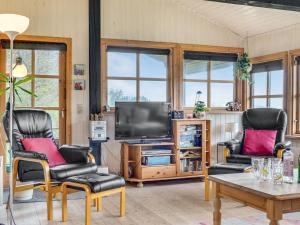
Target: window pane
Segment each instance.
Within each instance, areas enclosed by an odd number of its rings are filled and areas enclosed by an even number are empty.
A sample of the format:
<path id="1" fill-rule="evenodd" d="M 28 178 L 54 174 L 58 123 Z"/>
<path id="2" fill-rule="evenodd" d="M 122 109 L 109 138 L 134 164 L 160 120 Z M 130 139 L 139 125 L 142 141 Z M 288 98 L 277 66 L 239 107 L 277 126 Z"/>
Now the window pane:
<path id="1" fill-rule="evenodd" d="M 233 91 L 234 86 L 233 83 L 211 83 L 211 107 L 226 107 L 226 105 L 228 102 L 232 102 L 234 100 Z"/>
<path id="2" fill-rule="evenodd" d="M 276 71 L 272 71 L 270 77 L 271 83 L 270 94 L 272 95 L 277 94 L 281 95 L 283 94 L 284 78 L 284 74 L 283 70 L 280 70 Z"/>
<path id="3" fill-rule="evenodd" d="M 184 60 L 184 79 L 200 79 L 205 80 L 207 79 L 208 69 L 208 61 L 200 60 Z"/>
<path id="4" fill-rule="evenodd" d="M 20 89 L 21 88 L 16 87 L 17 92 L 18 91 L 20 98 L 16 95 L 15 96 L 15 103 L 16 107 L 31 107 L 31 102 L 32 96 Z M 31 91 L 31 81 L 24 83 L 19 86 L 20 87 L 26 90 Z M 17 81 L 19 80 L 21 79 L 17 79 Z M 8 93 L 7 96 L 9 95 Z"/>
<path id="5" fill-rule="evenodd" d="M 232 62 L 213 61 L 211 63 L 212 72 L 211 70 L 211 79 L 214 80 L 234 80 L 234 67 L 235 63 L 233 62 Z"/>
<path id="6" fill-rule="evenodd" d="M 167 88 L 166 81 L 141 81 L 140 84 L 140 101 L 155 101 L 164 102 L 168 99 L 166 99 L 166 94 Z"/>
<path id="7" fill-rule="evenodd" d="M 140 75 L 141 77 L 158 78 L 166 78 L 167 76 L 167 55 L 163 55 L 145 54 L 140 54 Z"/>
<path id="8" fill-rule="evenodd" d="M 16 61 L 16 58 L 19 57 L 23 58 L 22 59 L 22 61 L 25 65 L 27 69 L 28 74 L 31 74 L 32 72 L 32 51 L 30 50 L 15 49 L 14 51 L 13 49 L 13 65 Z M 6 50 L 6 72 L 9 73 L 10 71 L 10 50 Z"/>
<path id="9" fill-rule="evenodd" d="M 283 98 L 270 98 L 270 108 L 275 108 L 282 109 L 283 107 Z"/>
<path id="10" fill-rule="evenodd" d="M 253 101 L 253 108 L 266 108 L 267 106 L 267 99 L 265 98 L 254 98 Z"/>
<path id="11" fill-rule="evenodd" d="M 35 81 L 35 92 L 37 96 L 35 99 L 35 105 L 39 107 L 45 106 L 48 107 L 58 107 L 59 105 L 59 79 L 43 78 L 36 78 Z"/>
<path id="12" fill-rule="evenodd" d="M 59 139 L 59 110 L 46 110 L 47 113 L 49 113 L 52 121 L 52 128 L 54 136 L 55 139 Z"/>
<path id="13" fill-rule="evenodd" d="M 108 80 L 108 104 L 110 107 L 114 107 L 116 101 L 120 101 L 129 102 L 136 101 L 136 81 L 128 80 Z"/>
<path id="14" fill-rule="evenodd" d="M 107 55 L 107 60 L 108 76 L 113 77 L 136 77 L 136 53 L 128 53 L 112 52 L 108 52 Z"/>
<path id="15" fill-rule="evenodd" d="M 202 93 L 199 99 L 207 104 L 207 83 L 201 82 L 184 82 L 184 106 L 189 107 L 194 107 L 195 103 L 195 99 L 197 91 L 201 91 Z"/>
<path id="16" fill-rule="evenodd" d="M 35 72 L 36 74 L 45 75 L 59 75 L 59 51 L 55 50 L 35 50 Z"/>
<path id="17" fill-rule="evenodd" d="M 261 72 L 263 73 L 254 73 L 252 74 L 253 78 L 253 95 L 266 95 L 267 93 L 267 73 L 265 72 Z"/>

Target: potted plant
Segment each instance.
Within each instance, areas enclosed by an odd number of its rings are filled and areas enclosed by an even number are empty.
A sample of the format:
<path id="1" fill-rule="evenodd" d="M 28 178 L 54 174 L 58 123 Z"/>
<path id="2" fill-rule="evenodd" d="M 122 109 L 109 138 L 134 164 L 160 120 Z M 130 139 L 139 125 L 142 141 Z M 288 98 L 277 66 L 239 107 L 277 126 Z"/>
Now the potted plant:
<path id="1" fill-rule="evenodd" d="M 195 104 L 195 109 L 194 107 L 193 113 L 194 117 L 200 119 L 204 119 L 206 115 L 206 112 L 210 111 L 209 110 L 209 108 L 207 108 L 205 103 L 202 101 L 197 101 Z"/>
<path id="2" fill-rule="evenodd" d="M 250 78 L 250 74 L 252 67 L 249 57 L 247 53 L 244 53 L 238 57 L 237 62 L 237 70 L 238 76 L 240 80 L 249 80 Z"/>

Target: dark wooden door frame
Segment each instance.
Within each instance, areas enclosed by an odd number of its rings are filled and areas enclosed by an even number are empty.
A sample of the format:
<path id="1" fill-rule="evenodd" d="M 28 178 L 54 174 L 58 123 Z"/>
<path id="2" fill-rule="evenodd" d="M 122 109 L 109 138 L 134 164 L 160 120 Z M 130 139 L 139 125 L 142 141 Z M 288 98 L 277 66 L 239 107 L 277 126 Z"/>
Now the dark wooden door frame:
<path id="1" fill-rule="evenodd" d="M 100 24 L 101 18 L 101 13 L 100 9 L 101 5 L 101 0 L 89 0 L 89 113 L 97 113 L 101 112 L 101 79 L 100 75 L 101 65 L 101 23 Z"/>

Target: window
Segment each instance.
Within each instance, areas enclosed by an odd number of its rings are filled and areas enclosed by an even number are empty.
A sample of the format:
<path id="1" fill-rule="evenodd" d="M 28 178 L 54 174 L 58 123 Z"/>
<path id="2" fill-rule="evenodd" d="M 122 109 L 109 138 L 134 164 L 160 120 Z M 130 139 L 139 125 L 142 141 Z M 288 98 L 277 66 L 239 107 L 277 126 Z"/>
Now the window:
<path id="1" fill-rule="evenodd" d="M 168 98 L 167 90 L 168 92 L 168 60 L 169 50 L 130 48 L 114 47 L 108 47 L 107 54 L 107 103 L 110 107 L 114 107 L 116 101 L 153 101 L 166 102 Z"/>
<path id="2" fill-rule="evenodd" d="M 295 126 L 293 128 L 293 133 L 300 134 L 300 56 L 296 56 L 294 62 L 295 67 L 296 71 L 295 76 L 293 80 L 296 84 L 295 87 L 295 102 L 296 100 L 295 107 L 296 105 L 295 115 L 293 115 L 295 123 L 294 122 Z"/>
<path id="3" fill-rule="evenodd" d="M 234 100 L 235 96 L 234 94 L 235 86 L 235 67 L 237 58 L 237 54 L 225 54 L 194 52 L 185 52 L 184 55 L 183 82 L 184 96 L 183 98 L 185 107 L 193 107 L 195 103 L 195 97 L 198 90 L 202 92 L 200 100 L 204 101 L 208 107 L 219 108 L 225 107 L 226 103 Z"/>
<path id="4" fill-rule="evenodd" d="M 52 125 L 54 137 L 64 143 L 65 133 L 65 128 L 64 126 L 65 122 L 60 111 L 65 111 L 65 101 L 63 101 L 62 95 L 65 88 L 64 82 L 59 82 L 65 79 L 65 72 L 62 68 L 66 67 L 63 64 L 65 60 L 62 53 L 65 51 L 65 45 L 61 44 L 47 44 L 49 43 L 41 44 L 16 42 L 13 57 L 13 61 L 15 61 L 17 57 L 21 57 L 24 64 L 25 64 L 28 71 L 28 75 L 34 75 L 34 79 L 21 85 L 21 87 L 34 93 L 38 96 L 34 97 L 22 91 L 19 91 L 20 98 L 16 95 L 15 100 L 16 108 L 34 108 L 46 110 L 50 114 L 52 121 Z M 7 49 L 5 51 L 6 57 L 6 73 L 9 74 L 10 56 L 10 51 L 6 42 L 3 42 L 3 47 Z M 7 94 L 5 98 L 9 98 Z"/>
<path id="5" fill-rule="evenodd" d="M 284 72 L 282 64 L 282 60 L 278 60 L 276 61 L 268 62 L 264 63 L 254 64 L 252 69 L 251 92 L 250 96 L 251 102 L 251 107 L 254 108 L 268 107 L 271 108 L 283 108 L 284 88 Z"/>

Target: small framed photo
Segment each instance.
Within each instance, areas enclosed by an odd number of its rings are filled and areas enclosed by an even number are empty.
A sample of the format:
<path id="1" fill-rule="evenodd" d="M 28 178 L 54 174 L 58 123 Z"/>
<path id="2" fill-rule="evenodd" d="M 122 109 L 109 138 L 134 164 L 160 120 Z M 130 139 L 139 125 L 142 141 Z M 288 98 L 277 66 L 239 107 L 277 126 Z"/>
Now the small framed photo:
<path id="1" fill-rule="evenodd" d="M 85 72 L 85 64 L 74 64 L 74 75 L 77 76 L 84 76 Z"/>
<path id="2" fill-rule="evenodd" d="M 74 89 L 75 90 L 85 90 L 85 80 L 75 80 L 73 81 Z"/>

